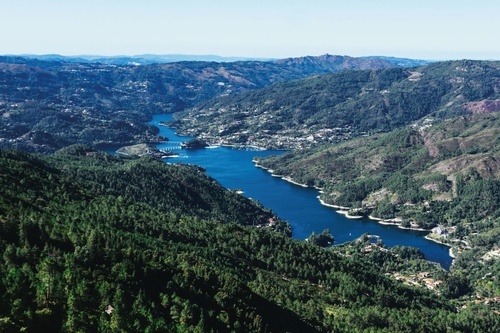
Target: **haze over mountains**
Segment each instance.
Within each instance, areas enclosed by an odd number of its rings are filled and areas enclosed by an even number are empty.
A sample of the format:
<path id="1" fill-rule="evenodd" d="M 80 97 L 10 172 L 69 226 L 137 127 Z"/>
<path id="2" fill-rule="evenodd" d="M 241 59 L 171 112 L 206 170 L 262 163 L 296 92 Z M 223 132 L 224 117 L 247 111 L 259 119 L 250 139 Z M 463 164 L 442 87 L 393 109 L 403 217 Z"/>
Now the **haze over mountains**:
<path id="1" fill-rule="evenodd" d="M 120 65 L 145 65 L 159 63 L 166 63 L 186 61 L 221 62 L 254 61 L 290 61 L 293 59 L 306 59 L 313 62 L 315 58 L 319 59 L 324 58 L 332 57 L 329 53 L 319 57 L 309 56 L 301 58 L 291 58 L 284 60 L 269 58 L 228 57 L 213 55 L 194 55 L 172 54 L 163 55 L 153 54 L 146 54 L 131 56 L 122 55 L 112 56 L 89 55 L 66 56 L 55 54 L 47 54 L 43 55 L 29 54 L 5 56 L 20 56 L 25 58 L 49 61 L 77 62 L 82 63 L 96 63 Z M 363 57 L 360 58 L 377 59 L 390 62 L 400 66 L 410 67 L 429 63 L 429 61 L 404 58 L 377 56 Z M 352 58 L 350 57 L 344 56 L 344 58 Z"/>
<path id="2" fill-rule="evenodd" d="M 238 57 L 225 57 L 214 55 L 193 55 L 171 54 L 166 55 L 146 54 L 130 56 L 124 55 L 109 56 L 95 55 L 86 55 L 66 56 L 55 54 L 35 55 L 37 54 L 24 54 L 22 55 L 7 55 L 10 56 L 21 56 L 26 58 L 43 60 L 48 61 L 59 61 L 85 63 L 99 63 L 113 65 L 146 65 L 158 63 L 166 63 L 186 61 L 224 62 L 249 61 L 272 61 L 273 59 Z"/>

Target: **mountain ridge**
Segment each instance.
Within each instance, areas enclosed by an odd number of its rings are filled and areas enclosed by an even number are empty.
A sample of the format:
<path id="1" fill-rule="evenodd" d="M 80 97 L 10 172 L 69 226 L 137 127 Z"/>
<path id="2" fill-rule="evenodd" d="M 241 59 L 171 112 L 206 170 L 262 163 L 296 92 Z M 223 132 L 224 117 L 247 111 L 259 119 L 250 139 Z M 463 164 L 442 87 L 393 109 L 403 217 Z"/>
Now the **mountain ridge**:
<path id="1" fill-rule="evenodd" d="M 346 71 L 310 77 L 305 79 L 281 83 L 236 95 L 221 97 L 201 103 L 190 109 L 174 115 L 175 120 L 172 124 L 180 133 L 226 144 L 246 144 L 277 149 L 292 149 L 308 147 L 321 143 L 340 141 L 361 135 L 391 130 L 428 116 L 442 118 L 486 109 L 497 110 L 500 97 L 500 62 L 489 62 L 464 60 L 434 63 L 417 68 L 393 68 L 376 70 Z"/>
<path id="2" fill-rule="evenodd" d="M 317 58 L 315 63 L 304 66 L 291 63 L 263 62 L 254 61 L 221 63 L 189 61 L 138 66 L 124 66 L 93 63 L 73 63 L 14 57 L 0 57 L 0 146 L 43 152 L 52 152 L 66 145 L 77 143 L 96 145 L 112 143 L 126 145 L 141 143 L 156 143 L 165 139 L 156 137 L 157 129 L 145 124 L 152 114 L 176 112 L 217 96 L 231 95 L 263 87 L 275 83 L 343 69 L 336 65 Z M 378 62 L 372 66 L 396 66 L 388 62 Z M 361 66 L 367 60 L 356 60 L 356 66 Z"/>
<path id="3" fill-rule="evenodd" d="M 381 56 L 370 56 L 356 57 L 333 55 L 327 54 L 316 56 L 310 56 L 283 58 L 242 57 L 232 57 L 213 55 L 198 55 L 176 54 L 154 54 L 124 55 L 105 56 L 99 55 L 82 55 L 68 56 L 56 54 L 8 54 L 3 56 L 15 57 L 19 57 L 49 61 L 77 62 L 86 63 L 96 62 L 113 65 L 148 65 L 158 63 L 164 63 L 190 61 L 215 62 L 235 62 L 248 61 L 285 62 L 293 60 L 307 59 L 311 60 L 332 57 L 343 57 L 362 60 L 365 59 L 377 59 L 383 62 L 388 61 L 398 66 L 407 67 L 413 67 L 419 65 L 423 65 L 431 62 L 431 61 L 416 59 Z"/>

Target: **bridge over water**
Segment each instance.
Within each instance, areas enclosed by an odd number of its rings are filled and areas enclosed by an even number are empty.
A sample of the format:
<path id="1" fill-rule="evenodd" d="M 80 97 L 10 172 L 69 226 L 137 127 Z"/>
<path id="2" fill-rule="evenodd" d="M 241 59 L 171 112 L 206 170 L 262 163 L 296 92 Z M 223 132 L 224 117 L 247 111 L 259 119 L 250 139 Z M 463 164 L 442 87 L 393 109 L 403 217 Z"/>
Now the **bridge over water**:
<path id="1" fill-rule="evenodd" d="M 164 143 L 158 148 L 161 150 L 178 150 L 182 149 L 181 144 L 183 142 L 179 141 L 169 141 Z"/>

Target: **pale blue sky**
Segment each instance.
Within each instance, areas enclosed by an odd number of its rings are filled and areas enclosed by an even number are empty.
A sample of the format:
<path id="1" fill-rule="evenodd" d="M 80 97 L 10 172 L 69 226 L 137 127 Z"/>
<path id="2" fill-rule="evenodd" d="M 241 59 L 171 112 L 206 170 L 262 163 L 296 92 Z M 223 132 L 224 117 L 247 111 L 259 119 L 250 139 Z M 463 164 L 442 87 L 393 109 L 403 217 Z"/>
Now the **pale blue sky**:
<path id="1" fill-rule="evenodd" d="M 168 54 L 184 54 L 283 58 L 327 53 L 356 56 L 379 55 L 426 59 L 500 59 L 500 1 L 496 0 L 421 0 L 417 1 L 393 0 L 243 0 L 135 0 L 0 0 L 0 54 L 39 54 L 56 53 L 66 55 L 93 54 L 105 55 Z"/>

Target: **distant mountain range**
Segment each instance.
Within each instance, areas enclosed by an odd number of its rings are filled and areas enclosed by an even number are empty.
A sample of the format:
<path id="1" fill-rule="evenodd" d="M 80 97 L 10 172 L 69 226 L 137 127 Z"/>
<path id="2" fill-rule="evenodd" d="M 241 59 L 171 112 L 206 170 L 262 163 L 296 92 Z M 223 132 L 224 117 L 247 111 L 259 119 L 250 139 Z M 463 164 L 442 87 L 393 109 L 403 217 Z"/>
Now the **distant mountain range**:
<path id="1" fill-rule="evenodd" d="M 360 58 L 326 55 L 318 57 L 291 58 L 275 61 L 249 61 L 227 62 L 189 61 L 151 64 L 143 66 L 114 64 L 122 62 L 129 63 L 122 58 L 106 58 L 110 63 L 101 63 L 97 56 L 87 59 L 47 55 L 41 59 L 30 57 L 0 57 L 0 114 L 0 146 L 11 147 L 33 151 L 50 151 L 74 143 L 96 144 L 101 143 L 114 143 L 131 144 L 139 142 L 155 142 L 160 139 L 153 137 L 157 130 L 144 124 L 150 115 L 157 113 L 170 113 L 180 111 L 215 97 L 235 94 L 268 86 L 275 83 L 305 78 L 310 76 L 352 69 L 374 69 L 398 67 L 394 62 L 376 58 Z M 160 60 L 151 56 L 150 61 Z"/>
<path id="2" fill-rule="evenodd" d="M 362 57 L 358 58 L 343 56 L 334 56 L 327 54 L 320 56 L 308 56 L 304 57 L 283 59 L 251 57 L 227 57 L 215 55 L 192 55 L 174 54 L 160 55 L 154 54 L 106 56 L 98 55 L 85 55 L 67 56 L 56 54 L 45 54 L 41 55 L 31 54 L 24 54 L 20 55 L 6 55 L 10 57 L 19 57 L 49 61 L 71 62 L 84 63 L 97 63 L 117 65 L 146 65 L 162 63 L 167 63 L 187 61 L 218 62 L 222 63 L 227 62 L 252 61 L 275 61 L 283 63 L 290 62 L 320 62 L 326 60 L 336 59 L 338 61 L 342 62 L 344 58 L 352 60 L 357 59 L 358 63 L 367 60 L 367 69 L 369 63 L 378 60 L 382 62 L 388 62 L 398 66 L 406 67 L 410 67 L 422 65 L 429 63 L 431 61 L 402 58 L 379 56 Z"/>
<path id="3" fill-rule="evenodd" d="M 305 68 L 311 67 L 316 68 L 320 67 L 327 71 L 334 71 L 354 69 L 358 70 L 367 69 L 377 69 L 397 67 L 412 67 L 425 65 L 431 63 L 431 61 L 401 58 L 379 56 L 359 57 L 355 57 L 336 55 L 325 54 L 320 56 L 309 56 L 294 58 L 289 58 L 276 60 L 277 63 L 295 66 Z"/>
<path id="4" fill-rule="evenodd" d="M 8 55 L 11 56 L 18 56 L 31 59 L 37 59 L 47 61 L 60 61 L 67 62 L 90 63 L 98 63 L 116 65 L 147 65 L 159 63 L 166 63 L 186 61 L 222 62 L 251 61 L 271 61 L 275 59 L 263 58 L 239 57 L 226 57 L 214 55 L 193 55 L 171 54 L 166 55 L 146 54 L 129 56 L 129 55 L 106 56 L 100 55 L 86 55 L 66 56 L 55 54 L 35 55 L 37 54 L 24 54 L 22 55 Z"/>

